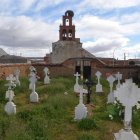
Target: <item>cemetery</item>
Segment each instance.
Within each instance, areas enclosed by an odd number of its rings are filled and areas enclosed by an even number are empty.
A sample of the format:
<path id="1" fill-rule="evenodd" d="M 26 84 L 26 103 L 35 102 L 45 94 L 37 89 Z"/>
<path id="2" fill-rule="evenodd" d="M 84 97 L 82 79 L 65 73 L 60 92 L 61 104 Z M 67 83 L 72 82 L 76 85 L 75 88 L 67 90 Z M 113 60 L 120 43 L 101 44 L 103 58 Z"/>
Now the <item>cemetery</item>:
<path id="1" fill-rule="evenodd" d="M 19 70 L 16 69 L 13 73 L 17 72 L 18 76 L 11 74 L 4 80 L 1 80 L 0 83 L 1 88 L 0 93 L 0 139 L 5 140 L 33 140 L 31 139 L 40 140 L 63 140 L 61 139 L 70 140 L 135 140 L 139 140 L 140 136 L 140 101 L 140 83 L 137 85 L 130 80 L 125 80 L 125 79 L 118 81 L 118 73 L 112 75 L 105 79 L 101 75 L 99 71 L 88 81 L 85 79 L 81 79 L 78 73 L 71 76 L 63 76 L 49 77 L 49 83 L 43 83 L 46 76 L 45 70 L 41 72 L 44 73 L 44 78 L 39 78 L 36 69 L 32 65 L 29 69 L 29 75 L 26 77 L 20 77 Z M 75 84 L 79 85 L 79 95 L 75 93 L 74 88 Z M 98 84 L 102 85 L 102 90 L 100 94 L 97 91 L 97 86 Z M 109 94 L 113 95 L 113 99 L 111 98 L 111 102 L 108 102 L 108 98 Z M 118 88 L 118 82 L 121 85 Z M 88 98 L 88 92 L 91 95 Z M 49 70 L 46 66 L 44 69 Z M 100 77 L 96 75 L 99 73 Z"/>
<path id="2" fill-rule="evenodd" d="M 15 63 L 10 64 L 11 56 L 7 55 L 5 60 L 10 63 L 0 65 L 0 134 L 0 140 L 140 140 L 140 81 L 138 77 L 140 70 L 138 65 L 122 65 L 118 60 L 118 64 L 113 61 L 112 65 L 89 52 L 83 48 L 79 38 L 75 38 L 75 25 L 72 23 L 74 15 L 74 11 L 67 10 L 62 17 L 62 23 L 59 27 L 59 40 L 52 43 L 52 51 L 43 58 L 43 62 L 26 63 L 28 59 L 22 59 L 26 61 L 21 61 L 22 57 L 19 57 L 21 63 L 16 63 L 16 58 L 13 59 Z"/>

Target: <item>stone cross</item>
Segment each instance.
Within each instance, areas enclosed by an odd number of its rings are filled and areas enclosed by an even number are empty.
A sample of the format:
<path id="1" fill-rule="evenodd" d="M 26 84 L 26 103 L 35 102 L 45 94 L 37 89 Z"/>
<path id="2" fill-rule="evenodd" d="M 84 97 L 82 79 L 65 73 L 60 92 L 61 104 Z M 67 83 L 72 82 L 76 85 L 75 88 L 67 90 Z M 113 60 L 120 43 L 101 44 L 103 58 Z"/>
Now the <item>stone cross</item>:
<path id="1" fill-rule="evenodd" d="M 100 71 L 98 71 L 94 74 L 96 75 L 98 80 L 98 84 L 100 84 L 100 79 L 101 75 L 102 75 Z"/>
<path id="2" fill-rule="evenodd" d="M 87 96 L 87 104 L 91 103 L 90 102 L 90 96 L 92 92 L 92 89 L 91 89 L 93 85 L 94 84 L 92 80 L 87 80 L 83 83 L 87 86 L 88 91 Z"/>
<path id="3" fill-rule="evenodd" d="M 102 87 L 102 85 L 100 83 L 100 79 L 101 75 L 102 75 L 100 71 L 98 71 L 94 74 L 97 76 L 98 82 L 96 86 L 96 92 L 103 92 Z"/>
<path id="4" fill-rule="evenodd" d="M 80 74 L 79 75 L 77 71 L 76 74 L 73 75 L 76 77 L 76 82 L 74 86 L 74 92 L 79 93 L 79 91 L 80 87 L 78 82 Z"/>
<path id="5" fill-rule="evenodd" d="M 80 92 L 79 104 L 83 104 L 83 87 L 81 85 Z"/>
<path id="6" fill-rule="evenodd" d="M 50 79 L 48 75 L 49 74 L 49 70 L 46 66 L 43 70 L 45 74 L 44 83 L 45 84 L 49 84 L 50 83 Z"/>
<path id="7" fill-rule="evenodd" d="M 16 85 L 17 83 L 20 87 L 19 74 L 20 76 L 20 70 L 18 68 L 14 71 L 15 81 L 16 79 Z"/>
<path id="8" fill-rule="evenodd" d="M 32 78 L 36 73 L 36 69 L 32 66 L 30 66 L 29 71 L 30 69 L 29 78 L 29 83 L 30 81 L 29 85 L 29 89 L 31 89 L 32 91 L 33 87 L 31 80 L 31 76 Z"/>
<path id="9" fill-rule="evenodd" d="M 9 115 L 14 114 L 16 114 L 16 105 L 12 102 L 14 95 L 14 91 L 13 93 L 12 88 L 16 87 L 16 84 L 14 83 L 15 79 L 16 78 L 12 75 L 14 74 L 10 74 L 7 78 L 6 76 L 6 80 L 10 82 L 9 83 L 5 85 L 8 86 L 8 91 L 6 91 L 6 98 L 10 99 L 9 100 L 6 104 L 4 108 L 5 112 Z"/>
<path id="10" fill-rule="evenodd" d="M 15 96 L 13 91 L 10 89 L 6 91 L 6 95 L 5 98 L 10 100 L 8 101 L 11 102 L 12 101 L 14 96 Z"/>
<path id="11" fill-rule="evenodd" d="M 29 75 L 29 79 L 30 83 L 29 87 L 32 91 L 32 93 L 30 95 L 30 101 L 33 102 L 38 102 L 39 98 L 38 100 L 38 95 L 35 90 L 35 85 L 37 81 L 38 77 L 36 73 L 37 73 L 35 68 L 31 67 L 30 71 L 31 69 L 31 71 Z"/>
<path id="12" fill-rule="evenodd" d="M 132 131 L 131 130 L 132 114 L 132 107 L 136 105 L 137 105 L 138 101 L 140 101 L 140 88 L 132 82 L 132 79 L 127 79 L 123 85 L 120 85 L 120 89 L 119 87 L 115 92 L 114 90 L 114 95 L 120 103 L 123 103 L 121 104 L 125 107 L 124 122 L 124 130 L 120 131 L 120 132 L 115 134 L 116 140 L 139 140 L 135 134 L 134 135 Z M 123 138 L 118 139 L 122 134 Z"/>
<path id="13" fill-rule="evenodd" d="M 16 79 L 15 78 L 13 75 L 14 74 L 10 74 L 7 78 L 6 76 L 6 80 L 9 81 L 8 84 L 5 85 L 8 86 L 8 89 L 12 89 L 12 88 L 16 87 L 16 84 L 14 83 Z"/>
<path id="14" fill-rule="evenodd" d="M 32 92 L 35 92 L 35 83 L 37 82 L 37 78 L 35 73 L 31 73 L 29 80 L 30 81 L 32 86 L 31 85 Z"/>
<path id="15" fill-rule="evenodd" d="M 86 118 L 87 114 L 87 108 L 83 103 L 83 87 L 82 87 L 78 90 L 80 90 L 80 94 L 79 103 L 75 108 L 75 118 L 73 119 L 77 120 L 80 120 L 84 118 Z"/>
<path id="16" fill-rule="evenodd" d="M 80 74 L 79 75 L 77 71 L 76 74 L 73 75 L 76 77 L 76 84 L 78 84 L 78 82 Z"/>
<path id="17" fill-rule="evenodd" d="M 111 74 L 107 79 L 107 80 L 109 83 L 110 88 L 110 92 L 108 96 L 108 100 L 107 103 L 113 103 L 115 99 L 114 98 L 113 88 L 113 84 L 115 80 L 115 79 Z"/>
<path id="18" fill-rule="evenodd" d="M 118 82 L 116 86 L 116 88 L 119 88 L 120 86 L 120 81 L 122 78 L 122 74 L 120 74 L 119 72 L 116 74 L 115 75 Z"/>

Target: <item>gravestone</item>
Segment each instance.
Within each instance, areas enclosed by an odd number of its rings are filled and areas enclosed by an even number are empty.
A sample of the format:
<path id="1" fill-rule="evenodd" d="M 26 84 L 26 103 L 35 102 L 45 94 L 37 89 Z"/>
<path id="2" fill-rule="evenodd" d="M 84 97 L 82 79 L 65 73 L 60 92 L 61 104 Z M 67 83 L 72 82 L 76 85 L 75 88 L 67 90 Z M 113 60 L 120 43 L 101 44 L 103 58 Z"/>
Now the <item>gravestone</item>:
<path id="1" fill-rule="evenodd" d="M 132 117 L 132 107 L 136 105 L 137 105 L 138 101 L 140 101 L 140 88 L 138 88 L 138 86 L 134 85 L 136 84 L 132 82 L 132 79 L 127 79 L 123 85 L 120 85 L 120 89 L 119 87 L 115 92 L 114 90 L 114 95 L 121 104 L 125 107 L 124 122 L 124 129 L 122 129 L 117 133 L 114 134 L 115 137 L 114 140 L 139 140 L 139 138 L 135 135 L 137 134 L 134 134 L 131 127 Z"/>
<path id="2" fill-rule="evenodd" d="M 32 93 L 30 95 L 30 102 L 38 102 L 39 99 L 38 96 L 37 92 L 35 90 L 35 85 L 37 81 L 38 77 L 36 73 L 36 70 L 34 69 L 33 68 L 29 76 L 30 86 L 29 86 L 32 91 Z"/>
<path id="3" fill-rule="evenodd" d="M 76 82 L 74 86 L 74 92 L 79 93 L 80 86 L 78 82 L 80 74 L 79 75 L 77 71 L 76 74 L 73 75 L 76 77 Z"/>
<path id="4" fill-rule="evenodd" d="M 46 66 L 43 70 L 45 74 L 44 83 L 45 84 L 49 84 L 50 82 L 49 74 L 49 70 Z"/>
<path id="5" fill-rule="evenodd" d="M 115 79 L 111 74 L 107 79 L 108 83 L 109 81 L 110 93 L 108 95 L 108 99 L 107 103 L 113 103 L 115 99 L 114 98 L 113 88 L 113 84 L 115 80 Z"/>
<path id="6" fill-rule="evenodd" d="M 87 108 L 83 103 L 83 87 L 80 87 L 80 94 L 79 103 L 75 108 L 75 118 L 73 119 L 77 120 L 80 120 L 87 117 Z"/>
<path id="7" fill-rule="evenodd" d="M 116 86 L 116 89 L 120 87 L 121 83 L 120 85 L 120 81 L 122 78 L 122 74 L 120 74 L 119 72 L 116 74 L 115 75 L 118 82 Z"/>
<path id="8" fill-rule="evenodd" d="M 33 86 L 30 80 L 30 76 L 31 78 L 33 74 L 34 75 L 35 72 L 36 74 L 36 70 L 35 67 L 31 66 L 30 65 L 29 71 L 30 69 L 29 78 L 29 89 L 32 90 L 33 88 Z"/>
<path id="9" fill-rule="evenodd" d="M 14 114 L 16 114 L 16 105 L 12 102 L 14 95 L 14 91 L 11 90 L 15 87 L 16 87 L 16 84 L 14 83 L 15 79 L 16 78 L 12 75 L 14 74 L 10 74 L 7 78 L 6 76 L 6 80 L 8 81 L 8 84 L 5 85 L 8 86 L 8 90 L 6 92 L 6 98 L 10 99 L 9 100 L 6 104 L 4 108 L 5 112 L 9 115 Z"/>
<path id="10" fill-rule="evenodd" d="M 97 71 L 95 75 L 97 76 L 98 82 L 96 86 L 96 91 L 97 93 L 100 92 L 98 93 L 103 92 L 102 87 L 102 85 L 100 83 L 100 78 L 102 74 L 100 73 L 102 72 Z"/>
<path id="11" fill-rule="evenodd" d="M 83 83 L 87 86 L 88 90 L 88 93 L 86 94 L 87 96 L 87 104 L 91 103 L 90 102 L 90 96 L 92 93 L 92 89 L 91 89 L 94 83 L 92 82 L 94 81 L 87 79 L 89 80 L 87 80 Z"/>
<path id="12" fill-rule="evenodd" d="M 14 71 L 14 75 L 16 82 L 16 84 L 20 86 L 19 76 L 20 74 L 20 70 L 18 68 Z"/>

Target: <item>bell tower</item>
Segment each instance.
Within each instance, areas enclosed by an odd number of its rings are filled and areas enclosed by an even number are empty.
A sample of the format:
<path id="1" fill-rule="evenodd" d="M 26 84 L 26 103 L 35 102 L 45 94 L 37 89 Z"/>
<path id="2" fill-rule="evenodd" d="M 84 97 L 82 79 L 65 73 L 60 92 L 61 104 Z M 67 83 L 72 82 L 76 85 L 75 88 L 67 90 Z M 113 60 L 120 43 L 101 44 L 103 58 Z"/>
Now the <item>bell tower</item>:
<path id="1" fill-rule="evenodd" d="M 72 18 L 74 15 L 73 11 L 69 10 L 65 12 L 65 14 L 62 19 L 62 25 L 60 25 L 59 36 L 59 40 L 63 41 L 67 40 L 65 41 L 72 41 L 70 40 L 74 41 L 75 39 L 75 27 L 76 26 L 72 25 Z"/>

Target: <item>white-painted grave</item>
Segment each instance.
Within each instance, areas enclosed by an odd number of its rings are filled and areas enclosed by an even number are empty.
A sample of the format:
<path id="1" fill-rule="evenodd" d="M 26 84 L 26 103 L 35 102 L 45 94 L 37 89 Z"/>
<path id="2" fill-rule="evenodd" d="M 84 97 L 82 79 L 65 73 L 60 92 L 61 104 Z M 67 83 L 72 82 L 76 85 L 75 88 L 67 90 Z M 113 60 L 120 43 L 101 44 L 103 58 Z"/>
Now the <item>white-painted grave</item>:
<path id="1" fill-rule="evenodd" d="M 18 68 L 14 71 L 15 81 L 16 79 L 16 84 L 20 86 L 20 79 L 19 81 L 20 70 Z"/>
<path id="2" fill-rule="evenodd" d="M 76 82 L 74 86 L 74 92 L 79 93 L 80 86 L 79 83 L 78 84 L 80 73 L 79 75 L 77 71 L 76 74 L 73 75 L 76 77 Z"/>
<path id="3" fill-rule="evenodd" d="M 97 76 L 98 82 L 96 86 L 96 92 L 103 92 L 102 87 L 102 85 L 100 83 L 100 79 L 101 75 L 102 75 L 100 71 L 98 71 L 94 74 Z"/>
<path id="4" fill-rule="evenodd" d="M 107 103 L 113 103 L 115 99 L 114 98 L 113 88 L 113 84 L 115 80 L 115 79 L 111 74 L 107 79 L 107 80 L 109 83 L 110 89 L 110 93 L 108 95 L 108 99 Z"/>
<path id="5" fill-rule="evenodd" d="M 127 79 L 123 85 L 120 85 L 120 89 L 119 87 L 115 92 L 114 90 L 114 95 L 120 103 L 123 103 L 121 104 L 125 107 L 124 122 L 124 129 L 122 129 L 117 133 L 114 134 L 115 136 L 114 140 L 139 140 L 139 138 L 135 135 L 137 134 L 134 134 L 131 128 L 132 116 L 132 107 L 136 105 L 137 105 L 138 101 L 140 101 L 140 88 L 132 82 L 132 79 Z"/>
<path id="6" fill-rule="evenodd" d="M 87 111 L 88 113 L 87 108 L 83 103 L 83 87 L 80 87 L 80 96 L 79 103 L 75 108 L 75 118 L 73 119 L 78 120 L 80 120 L 87 117 Z"/>
<path id="7" fill-rule="evenodd" d="M 50 82 L 49 74 L 49 70 L 46 66 L 43 70 L 45 74 L 44 83 L 45 84 L 49 84 Z"/>
<path id="8" fill-rule="evenodd" d="M 32 91 L 32 93 L 30 95 L 30 102 L 38 102 L 39 99 L 38 96 L 37 92 L 35 90 L 35 85 L 37 81 L 38 77 L 36 74 L 36 70 L 35 69 L 31 69 L 33 70 L 31 71 L 29 76 L 30 86 L 29 86 Z"/>
<path id="9" fill-rule="evenodd" d="M 5 112 L 9 115 L 14 114 L 16 114 L 16 105 L 12 102 L 13 98 L 15 95 L 14 96 L 14 91 L 11 89 L 17 86 L 16 85 L 14 82 L 16 80 L 14 76 L 12 75 L 14 74 L 10 74 L 7 78 L 6 76 L 6 80 L 8 81 L 8 84 L 5 85 L 8 86 L 8 90 L 6 92 L 6 96 L 4 96 L 10 100 L 6 103 L 6 104 L 4 108 Z"/>
<path id="10" fill-rule="evenodd" d="M 116 86 L 116 89 L 120 87 L 121 84 L 120 81 L 122 78 L 122 74 L 120 74 L 119 72 L 116 74 L 115 75 L 118 82 Z"/>

